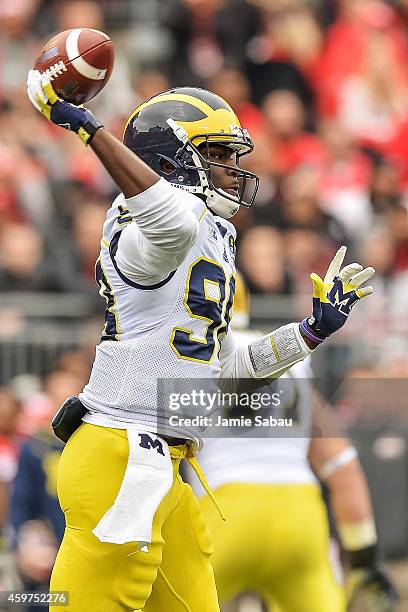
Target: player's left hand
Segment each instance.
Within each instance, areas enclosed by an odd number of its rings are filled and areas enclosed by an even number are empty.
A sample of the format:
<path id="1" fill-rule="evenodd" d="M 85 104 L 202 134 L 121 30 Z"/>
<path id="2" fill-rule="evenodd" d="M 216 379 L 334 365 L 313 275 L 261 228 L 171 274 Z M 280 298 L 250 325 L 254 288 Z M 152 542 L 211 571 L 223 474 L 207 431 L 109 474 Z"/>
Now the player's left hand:
<path id="1" fill-rule="evenodd" d="M 393 584 L 385 572 L 380 566 L 370 568 L 360 568 L 351 570 L 348 576 L 346 586 L 346 590 L 348 610 L 353 610 L 353 605 L 357 598 L 364 601 L 365 609 L 370 612 L 394 612 L 396 604 L 398 600 L 398 594 Z"/>
<path id="2" fill-rule="evenodd" d="M 89 110 L 81 106 L 76 106 L 59 98 L 55 92 L 51 84 L 50 79 L 47 73 L 42 74 L 37 70 L 30 70 L 28 74 L 27 83 L 27 93 L 30 100 L 34 107 L 44 116 L 53 123 L 78 134 L 82 141 L 86 144 L 90 141 L 97 130 L 103 126 Z"/>
<path id="3" fill-rule="evenodd" d="M 300 327 L 305 336 L 317 344 L 321 343 L 324 339 L 340 329 L 346 322 L 352 308 L 357 301 L 371 294 L 373 290 L 372 286 L 359 287 L 376 273 L 372 267 L 365 268 L 356 262 L 341 268 L 346 253 L 347 247 L 343 246 L 337 251 L 329 267 L 323 280 L 315 272 L 310 275 L 313 286 L 313 311 L 312 316 L 302 321 Z"/>

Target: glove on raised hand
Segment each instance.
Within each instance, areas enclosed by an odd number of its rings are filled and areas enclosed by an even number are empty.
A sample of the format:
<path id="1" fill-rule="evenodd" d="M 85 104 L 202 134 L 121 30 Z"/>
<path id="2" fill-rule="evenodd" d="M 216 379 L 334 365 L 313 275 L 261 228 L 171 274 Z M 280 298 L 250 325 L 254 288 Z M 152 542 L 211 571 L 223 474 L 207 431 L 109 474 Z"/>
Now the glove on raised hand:
<path id="1" fill-rule="evenodd" d="M 46 73 L 42 74 L 37 70 L 30 70 L 28 74 L 27 83 L 27 93 L 30 100 L 34 107 L 51 122 L 76 133 L 85 144 L 89 143 L 97 130 L 103 126 L 88 109 L 81 106 L 76 106 L 59 98 L 52 87 L 49 76 Z"/>
<path id="2" fill-rule="evenodd" d="M 348 247 L 342 246 L 337 252 L 330 264 L 323 281 L 315 272 L 310 275 L 313 286 L 313 311 L 311 316 L 301 322 L 300 327 L 305 336 L 317 344 L 319 344 L 329 336 L 340 329 L 346 322 L 352 308 L 358 300 L 370 295 L 374 289 L 370 286 L 359 288 L 361 284 L 368 280 L 376 273 L 372 267 L 364 268 L 359 264 L 353 263 L 340 270 Z"/>

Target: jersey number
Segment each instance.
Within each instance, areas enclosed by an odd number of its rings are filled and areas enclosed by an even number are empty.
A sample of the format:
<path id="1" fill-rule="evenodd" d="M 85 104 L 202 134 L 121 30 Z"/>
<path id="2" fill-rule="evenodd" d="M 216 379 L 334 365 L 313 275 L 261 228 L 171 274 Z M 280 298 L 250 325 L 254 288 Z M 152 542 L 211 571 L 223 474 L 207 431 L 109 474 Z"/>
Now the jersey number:
<path id="1" fill-rule="evenodd" d="M 192 319 L 205 321 L 206 329 L 203 339 L 194 337 L 192 330 L 179 327 L 173 329 L 170 344 L 177 356 L 181 358 L 204 363 L 210 363 L 215 353 L 217 335 L 227 332 L 230 319 L 235 286 L 235 280 L 233 276 L 229 279 L 228 292 L 227 291 L 227 281 L 223 267 L 215 261 L 202 257 L 191 265 L 188 273 L 184 305 Z"/>
<path id="2" fill-rule="evenodd" d="M 118 340 L 120 333 L 117 314 L 117 308 L 116 299 L 111 286 L 108 280 L 100 258 L 100 257 L 96 260 L 95 271 L 95 279 L 100 288 L 99 293 L 106 300 L 105 323 L 101 338 L 101 340 Z"/>

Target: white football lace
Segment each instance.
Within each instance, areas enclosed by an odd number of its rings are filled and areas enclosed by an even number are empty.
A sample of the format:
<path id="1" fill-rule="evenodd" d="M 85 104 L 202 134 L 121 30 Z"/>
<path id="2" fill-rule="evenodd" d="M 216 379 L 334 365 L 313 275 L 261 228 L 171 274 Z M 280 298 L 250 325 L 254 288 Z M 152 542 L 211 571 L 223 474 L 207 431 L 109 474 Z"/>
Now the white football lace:
<path id="1" fill-rule="evenodd" d="M 49 77 L 50 81 L 53 81 L 55 77 L 61 75 L 62 73 L 67 71 L 67 68 L 63 60 L 62 60 L 49 67 L 45 72 Z"/>

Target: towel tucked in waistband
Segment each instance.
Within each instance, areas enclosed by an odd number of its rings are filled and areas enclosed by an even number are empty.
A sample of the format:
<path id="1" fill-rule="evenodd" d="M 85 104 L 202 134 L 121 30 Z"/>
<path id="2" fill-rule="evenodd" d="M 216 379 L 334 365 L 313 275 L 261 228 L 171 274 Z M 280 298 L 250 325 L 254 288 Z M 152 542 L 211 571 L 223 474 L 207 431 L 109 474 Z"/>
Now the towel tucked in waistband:
<path id="1" fill-rule="evenodd" d="M 127 434 L 129 446 L 129 453 L 127 465 L 119 492 L 112 506 L 105 514 L 93 530 L 93 534 L 102 542 L 121 544 L 132 542 L 138 542 L 140 550 L 147 552 L 152 539 L 152 527 L 154 516 L 161 502 L 169 491 L 173 483 L 173 469 L 171 459 L 187 459 L 196 473 L 202 485 L 216 507 L 221 517 L 226 520 L 216 500 L 194 455 L 194 451 L 187 444 L 169 447 L 165 440 L 153 433 L 140 432 L 134 429 L 128 429 Z"/>
<path id="2" fill-rule="evenodd" d="M 129 445 L 129 457 L 123 480 L 118 494 L 112 506 L 105 514 L 93 530 L 93 534 L 102 542 L 121 544 L 132 542 L 138 542 L 141 550 L 147 552 L 147 547 L 152 538 L 152 527 L 154 516 L 159 505 L 172 486 L 173 480 L 173 470 L 168 444 L 152 433 L 139 432 L 133 429 L 128 429 L 127 433 Z"/>

